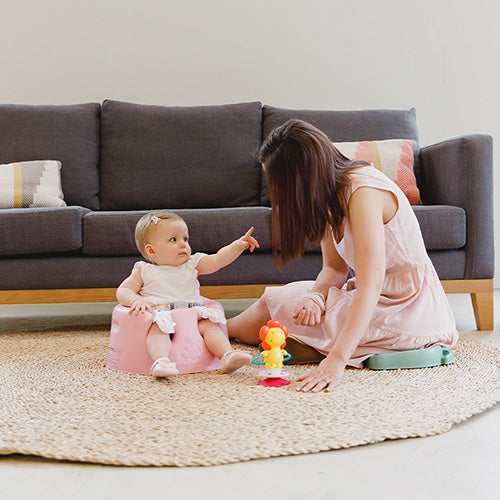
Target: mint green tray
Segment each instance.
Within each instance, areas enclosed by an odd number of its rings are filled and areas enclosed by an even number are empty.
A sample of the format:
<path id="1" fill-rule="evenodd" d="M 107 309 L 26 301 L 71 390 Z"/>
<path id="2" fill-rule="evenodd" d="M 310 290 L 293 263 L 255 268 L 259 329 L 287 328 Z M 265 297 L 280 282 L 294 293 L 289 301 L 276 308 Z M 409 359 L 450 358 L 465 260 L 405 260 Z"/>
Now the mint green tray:
<path id="1" fill-rule="evenodd" d="M 448 347 L 436 345 L 431 347 L 422 349 L 402 351 L 388 353 L 376 354 L 372 356 L 364 361 L 364 366 L 370 369 L 376 370 L 405 369 L 429 367 L 449 364 L 454 363 L 454 356 Z"/>

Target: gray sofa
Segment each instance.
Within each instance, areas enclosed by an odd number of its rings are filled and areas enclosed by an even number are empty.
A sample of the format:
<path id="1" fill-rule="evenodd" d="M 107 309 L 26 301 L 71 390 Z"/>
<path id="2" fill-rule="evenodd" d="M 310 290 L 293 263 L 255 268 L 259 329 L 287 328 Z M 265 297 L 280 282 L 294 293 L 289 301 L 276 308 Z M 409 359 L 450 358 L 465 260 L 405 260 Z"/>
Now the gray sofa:
<path id="1" fill-rule="evenodd" d="M 61 177 L 66 207 L 15 209 L 0 209 L 0 303 L 17 303 L 115 300 L 114 290 L 139 258 L 133 235 L 136 221 L 146 210 L 159 209 L 177 210 L 188 222 L 193 251 L 214 252 L 253 225 L 261 248 L 253 254 L 245 253 L 234 263 L 214 274 L 201 277 L 204 295 L 216 298 L 257 297 L 268 283 L 278 285 L 294 280 L 314 279 L 322 266 L 319 248 L 309 249 L 303 258 L 280 271 L 275 267 L 271 250 L 271 218 L 267 185 L 255 156 L 264 136 L 291 117 L 312 122 L 336 142 L 391 139 L 412 139 L 418 145 L 415 110 L 337 111 L 286 110 L 264 105 L 258 102 L 204 107 L 166 107 L 141 105 L 108 100 L 100 104 L 94 103 L 63 106 L 0 105 L 0 164 L 26 160 L 55 159 L 62 161 Z M 479 329 L 491 329 L 493 324 L 493 254 L 492 138 L 486 135 L 472 134 L 415 150 L 415 173 L 421 193 L 422 204 L 414 208 L 422 230 L 426 247 L 447 292 L 471 293 Z"/>

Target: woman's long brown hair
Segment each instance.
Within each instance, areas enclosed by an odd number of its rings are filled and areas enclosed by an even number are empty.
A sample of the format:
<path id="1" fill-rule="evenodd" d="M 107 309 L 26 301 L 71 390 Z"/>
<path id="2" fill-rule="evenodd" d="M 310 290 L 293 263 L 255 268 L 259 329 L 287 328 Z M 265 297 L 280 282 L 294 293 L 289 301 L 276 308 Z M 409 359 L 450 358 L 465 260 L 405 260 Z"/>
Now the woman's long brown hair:
<path id="1" fill-rule="evenodd" d="M 328 224 L 338 239 L 343 221 L 347 212 L 348 190 L 350 183 L 348 172 L 351 168 L 369 164 L 365 162 L 354 162 L 343 155 L 323 132 L 306 122 L 294 119 L 288 121 L 271 132 L 261 147 L 258 159 L 262 163 L 269 184 L 272 212 L 272 232 L 273 252 L 276 264 L 280 267 L 278 256 L 280 251 L 282 264 L 286 265 L 293 259 L 299 259 L 304 253 L 306 240 L 313 246 L 320 244 Z"/>

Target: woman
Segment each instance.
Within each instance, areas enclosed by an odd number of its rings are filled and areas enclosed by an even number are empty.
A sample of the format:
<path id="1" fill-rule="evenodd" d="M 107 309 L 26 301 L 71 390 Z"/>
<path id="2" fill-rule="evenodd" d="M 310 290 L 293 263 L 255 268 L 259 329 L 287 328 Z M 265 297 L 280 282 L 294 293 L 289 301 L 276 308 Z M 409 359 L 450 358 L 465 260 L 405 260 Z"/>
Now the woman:
<path id="1" fill-rule="evenodd" d="M 437 344 L 453 346 L 457 339 L 454 318 L 435 270 L 426 252 L 417 220 L 405 195 L 392 181 L 368 163 L 349 160 L 336 149 L 326 135 L 311 125 L 299 120 L 290 120 L 269 134 L 260 151 L 260 159 L 269 183 L 272 211 L 273 252 L 278 265 L 278 249 L 284 265 L 303 256 L 306 241 L 313 245 L 321 243 L 323 266 L 315 282 L 295 282 L 282 287 L 269 287 L 260 299 L 248 309 L 228 322 L 229 335 L 247 343 L 258 343 L 258 329 L 270 319 L 276 319 L 289 327 L 290 337 L 315 349 L 326 356 L 313 371 L 302 378 L 297 390 L 314 392 L 333 389 L 340 381 L 346 366 L 362 367 L 363 360 L 376 353 L 422 348 Z M 355 277 L 346 282 L 349 267 L 355 271 Z"/>

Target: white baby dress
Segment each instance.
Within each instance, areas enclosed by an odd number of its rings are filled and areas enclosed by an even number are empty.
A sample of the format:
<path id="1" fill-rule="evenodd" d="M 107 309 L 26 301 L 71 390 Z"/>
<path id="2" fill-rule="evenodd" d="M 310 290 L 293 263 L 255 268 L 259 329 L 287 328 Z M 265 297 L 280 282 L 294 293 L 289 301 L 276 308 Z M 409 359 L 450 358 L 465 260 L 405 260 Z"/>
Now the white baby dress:
<path id="1" fill-rule="evenodd" d="M 143 282 L 143 286 L 138 295 L 146 298 L 152 307 L 154 320 L 164 333 L 174 333 L 175 325 L 169 310 L 186 307 L 193 308 L 198 314 L 199 318 L 208 319 L 215 323 L 227 323 L 222 310 L 202 306 L 203 300 L 199 292 L 200 285 L 197 278 L 198 274 L 196 267 L 202 257 L 207 255 L 203 253 L 196 253 L 184 264 L 175 266 L 167 265 L 157 265 L 141 261 L 135 264 L 134 269 L 140 269 Z"/>

